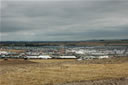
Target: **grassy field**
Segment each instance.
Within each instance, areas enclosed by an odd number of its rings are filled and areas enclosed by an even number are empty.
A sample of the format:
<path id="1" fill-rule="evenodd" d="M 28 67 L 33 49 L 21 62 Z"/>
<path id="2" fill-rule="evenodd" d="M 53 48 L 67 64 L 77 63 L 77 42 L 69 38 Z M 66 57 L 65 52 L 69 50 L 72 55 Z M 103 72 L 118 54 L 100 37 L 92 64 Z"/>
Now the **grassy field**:
<path id="1" fill-rule="evenodd" d="M 40 59 L 34 60 L 24 60 L 20 59 L 16 60 L 17 59 L 11 59 L 7 61 L 1 60 L 0 61 L 0 85 L 54 85 L 61 84 L 69 82 L 78 82 L 88 80 L 92 80 L 107 79 L 111 79 L 124 77 L 128 77 L 128 58 L 117 58 L 113 59 L 107 59 L 99 60 L 79 61 L 71 59 L 60 59 L 42 60 L 38 60 Z"/>

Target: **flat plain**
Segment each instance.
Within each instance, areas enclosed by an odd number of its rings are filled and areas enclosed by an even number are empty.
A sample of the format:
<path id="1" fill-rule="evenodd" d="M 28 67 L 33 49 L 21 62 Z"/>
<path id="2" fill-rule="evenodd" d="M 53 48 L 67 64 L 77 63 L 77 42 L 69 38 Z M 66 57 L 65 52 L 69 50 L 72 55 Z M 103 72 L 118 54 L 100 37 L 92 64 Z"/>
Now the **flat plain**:
<path id="1" fill-rule="evenodd" d="M 10 59 L 6 60 L 0 59 L 0 85 L 62 85 L 68 83 L 72 83 L 76 82 L 76 83 L 80 82 L 89 81 L 93 81 L 107 79 L 114 79 L 127 78 L 128 76 L 128 57 L 123 57 L 121 58 L 116 58 L 104 59 L 86 60 L 79 61 L 72 59 L 50 59 L 46 60 L 40 59 L 30 59 L 26 60 L 20 59 Z M 76 85 L 74 84 L 69 84 L 72 85 Z M 78 83 L 77 85 L 79 85 Z"/>

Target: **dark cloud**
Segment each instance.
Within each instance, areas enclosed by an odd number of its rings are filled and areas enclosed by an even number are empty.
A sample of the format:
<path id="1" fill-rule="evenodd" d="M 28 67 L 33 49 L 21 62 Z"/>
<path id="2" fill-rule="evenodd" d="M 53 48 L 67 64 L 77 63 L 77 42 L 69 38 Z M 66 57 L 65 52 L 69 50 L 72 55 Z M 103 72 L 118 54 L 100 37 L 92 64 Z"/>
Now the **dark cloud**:
<path id="1" fill-rule="evenodd" d="M 98 39 L 110 39 L 115 38 L 113 39 L 127 38 L 128 36 L 128 10 L 127 12 L 128 6 L 128 1 L 124 0 L 69 0 L 71 1 L 58 0 L 50 1 L 52 0 L 47 1 L 43 0 L 36 1 L 38 0 L 28 0 L 24 1 L 18 0 L 20 1 L 4 0 L 6 1 L 2 1 L 1 12 L 2 12 L 0 16 L 1 16 L 1 40 L 77 40 Z"/>

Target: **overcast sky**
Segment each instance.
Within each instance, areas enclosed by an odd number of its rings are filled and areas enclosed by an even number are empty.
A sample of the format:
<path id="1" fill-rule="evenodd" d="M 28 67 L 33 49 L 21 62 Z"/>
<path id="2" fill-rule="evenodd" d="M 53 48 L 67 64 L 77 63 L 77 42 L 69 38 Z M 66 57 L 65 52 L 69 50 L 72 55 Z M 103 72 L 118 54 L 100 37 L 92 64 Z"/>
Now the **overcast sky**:
<path id="1" fill-rule="evenodd" d="M 2 0 L 0 10 L 1 10 L 0 19 L 1 17 L 0 30 L 0 37 L 2 41 L 54 41 L 75 40 L 81 40 L 102 39 L 128 39 L 128 0 Z"/>

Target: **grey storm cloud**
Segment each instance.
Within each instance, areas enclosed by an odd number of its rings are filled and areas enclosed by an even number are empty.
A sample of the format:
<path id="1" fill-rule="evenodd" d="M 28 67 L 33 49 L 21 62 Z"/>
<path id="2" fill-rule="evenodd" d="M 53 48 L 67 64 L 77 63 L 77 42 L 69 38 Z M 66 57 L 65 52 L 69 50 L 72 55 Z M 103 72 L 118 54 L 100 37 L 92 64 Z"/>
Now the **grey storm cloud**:
<path id="1" fill-rule="evenodd" d="M 35 0 L 3 0 L 1 3 L 1 8 L 0 6 L 1 13 L 0 17 L 1 17 L 0 33 L 1 39 L 2 41 L 9 40 L 30 40 L 34 41 L 39 40 L 37 41 L 42 41 L 49 40 L 47 41 L 58 40 L 78 40 L 99 39 L 119 39 L 123 38 L 123 39 L 128 37 L 128 10 L 127 12 L 128 6 L 128 1 L 126 0 L 65 0 Z"/>

